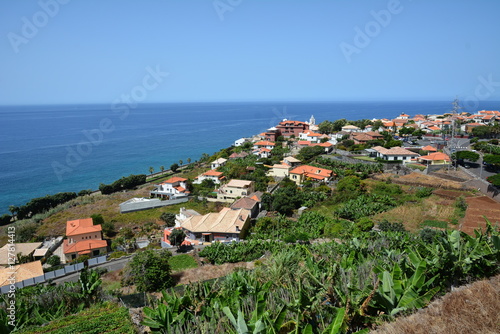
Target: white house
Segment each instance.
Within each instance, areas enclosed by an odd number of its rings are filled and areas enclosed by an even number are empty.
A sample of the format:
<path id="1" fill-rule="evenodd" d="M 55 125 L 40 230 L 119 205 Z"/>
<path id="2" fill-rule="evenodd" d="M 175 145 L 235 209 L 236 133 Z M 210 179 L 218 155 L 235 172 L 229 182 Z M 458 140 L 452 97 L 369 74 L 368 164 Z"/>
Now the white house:
<path id="1" fill-rule="evenodd" d="M 211 163 L 211 169 L 216 169 L 224 165 L 227 161 L 227 159 L 223 158 L 219 158 Z"/>
<path id="2" fill-rule="evenodd" d="M 204 180 L 208 179 L 213 181 L 215 185 L 216 184 L 220 184 L 221 182 L 225 177 L 224 177 L 222 172 L 219 172 L 212 169 L 198 176 L 194 182 L 193 183 L 197 184 L 201 184 Z"/>
<path id="3" fill-rule="evenodd" d="M 248 139 L 246 138 L 241 138 L 239 139 L 234 142 L 234 146 L 238 147 L 243 145 L 247 140 L 248 142 Z"/>
<path id="4" fill-rule="evenodd" d="M 309 141 L 312 143 L 320 143 L 322 135 L 323 134 L 313 132 L 313 131 L 308 130 L 299 134 L 299 139 L 305 141 Z"/>
<path id="5" fill-rule="evenodd" d="M 271 149 L 270 149 L 263 147 L 264 148 L 259 148 L 252 151 L 253 154 L 258 156 L 261 158 L 269 158 L 271 155 Z"/>
<path id="6" fill-rule="evenodd" d="M 359 132 L 360 130 L 360 128 L 356 126 L 352 125 L 346 125 L 342 127 L 341 131 L 350 132 Z"/>
<path id="7" fill-rule="evenodd" d="M 159 184 L 154 185 L 155 189 L 150 192 L 152 196 L 158 197 L 169 198 L 171 199 L 181 197 L 185 197 L 190 193 L 187 189 L 187 182 L 186 184 L 187 179 L 179 177 L 173 177 Z"/>
<path id="8" fill-rule="evenodd" d="M 271 168 L 267 173 L 268 176 L 275 177 L 287 177 L 289 176 L 289 172 L 292 167 L 290 165 L 284 164 L 274 164 Z"/>
<path id="9" fill-rule="evenodd" d="M 409 161 L 413 158 L 420 156 L 416 153 L 401 147 L 393 147 L 389 149 L 380 146 L 372 147 L 377 153 L 377 157 L 385 160 L 390 161 L 399 160 L 404 162 Z"/>
<path id="10" fill-rule="evenodd" d="M 271 150 L 275 147 L 275 143 L 270 141 L 259 141 L 255 143 L 254 142 L 254 147 L 252 148 L 256 149 L 265 148 Z"/>

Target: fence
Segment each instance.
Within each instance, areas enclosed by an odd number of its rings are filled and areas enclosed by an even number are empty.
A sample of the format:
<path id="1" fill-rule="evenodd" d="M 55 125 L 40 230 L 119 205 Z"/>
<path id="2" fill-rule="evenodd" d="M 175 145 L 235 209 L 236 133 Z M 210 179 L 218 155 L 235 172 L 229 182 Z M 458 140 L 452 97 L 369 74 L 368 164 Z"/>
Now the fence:
<path id="1" fill-rule="evenodd" d="M 124 213 L 129 212 L 144 210 L 176 204 L 183 203 L 188 201 L 188 197 L 183 197 L 183 198 L 167 200 L 153 199 L 133 199 L 119 204 L 120 208 L 120 213 Z"/>
<path id="2" fill-rule="evenodd" d="M 16 290 L 22 288 L 35 285 L 41 283 L 45 283 L 46 281 L 65 276 L 79 271 L 84 268 L 84 263 L 76 263 L 78 264 L 68 265 L 60 269 L 54 271 L 48 272 L 43 275 L 36 277 L 28 279 L 15 283 Z M 88 265 L 89 267 L 106 262 L 107 260 L 106 256 L 100 256 L 102 257 L 93 258 L 88 260 Z M 10 285 L 5 285 L 0 288 L 0 293 L 4 294 L 10 291 Z"/>

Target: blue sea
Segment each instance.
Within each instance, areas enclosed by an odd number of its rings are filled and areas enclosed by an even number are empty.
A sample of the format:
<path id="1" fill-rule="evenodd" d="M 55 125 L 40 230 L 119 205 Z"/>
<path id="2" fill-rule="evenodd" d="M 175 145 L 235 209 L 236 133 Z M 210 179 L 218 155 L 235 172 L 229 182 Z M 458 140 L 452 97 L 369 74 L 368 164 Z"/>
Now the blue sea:
<path id="1" fill-rule="evenodd" d="M 218 150 L 232 145 L 237 138 L 253 136 L 275 125 L 284 118 L 305 121 L 314 115 L 317 125 L 324 120 L 375 118 L 393 118 L 404 112 L 411 115 L 443 113 L 451 110 L 451 101 L 413 102 L 244 102 L 145 104 L 129 110 L 127 114 L 113 109 L 108 105 L 34 106 L 0 106 L 0 214 L 7 213 L 9 205 L 22 205 L 32 198 L 65 191 L 79 191 L 83 189 L 97 189 L 100 183 L 109 183 L 123 176 L 142 173 L 149 174 L 150 165 L 158 172 L 162 164 L 167 170 L 172 163 L 186 162 L 189 157 L 194 162 L 204 153 L 212 154 Z M 479 109 L 499 109 L 500 103 L 488 101 L 480 104 Z"/>

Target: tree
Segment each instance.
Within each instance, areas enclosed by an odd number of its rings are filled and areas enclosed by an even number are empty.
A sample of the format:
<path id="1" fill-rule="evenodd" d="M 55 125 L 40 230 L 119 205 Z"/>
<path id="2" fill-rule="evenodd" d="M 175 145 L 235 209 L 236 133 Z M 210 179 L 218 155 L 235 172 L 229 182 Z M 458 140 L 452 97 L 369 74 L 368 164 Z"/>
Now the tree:
<path id="1" fill-rule="evenodd" d="M 383 127 L 383 122 L 379 120 L 378 120 L 373 123 L 372 128 L 373 131 L 377 131 L 379 128 Z"/>
<path id="2" fill-rule="evenodd" d="M 92 216 L 91 214 L 92 221 L 93 219 L 93 224 L 96 225 L 100 225 L 104 224 L 104 219 L 101 214 L 93 214 Z"/>
<path id="3" fill-rule="evenodd" d="M 161 172 L 163 173 L 163 172 L 165 168 L 162 164 L 160 167 Z"/>
<path id="4" fill-rule="evenodd" d="M 2 225 L 6 225 L 10 223 L 12 219 L 12 216 L 7 214 L 3 214 L 5 215 L 0 216 L 0 226 Z"/>
<path id="5" fill-rule="evenodd" d="M 102 225 L 102 231 L 106 236 L 110 237 L 116 234 L 115 227 L 114 223 L 111 221 L 107 222 L 104 222 Z"/>
<path id="6" fill-rule="evenodd" d="M 332 125 L 332 132 L 337 132 L 342 130 L 342 127 L 346 125 L 347 124 L 347 120 L 345 119 L 340 119 L 335 121 L 334 121 Z"/>
<path id="7" fill-rule="evenodd" d="M 87 189 L 85 190 L 81 190 L 78 194 L 78 196 L 83 196 L 90 195 L 92 194 L 92 190 L 91 189 Z"/>
<path id="8" fill-rule="evenodd" d="M 324 148 L 320 146 L 307 146 L 309 147 L 305 147 L 300 150 L 298 155 L 297 156 L 298 159 L 304 162 L 312 159 L 315 157 L 324 153 Z"/>
<path id="9" fill-rule="evenodd" d="M 361 180 L 356 176 L 351 175 L 343 178 L 338 183 L 336 188 L 337 196 L 336 194 L 337 200 L 343 201 L 356 198 L 364 192 L 364 188 L 362 187 Z"/>
<path id="10" fill-rule="evenodd" d="M 498 174 L 487 177 L 487 181 L 491 183 L 495 186 L 500 186 L 500 173 Z"/>
<path id="11" fill-rule="evenodd" d="M 154 251 L 156 250 L 146 250 L 136 254 L 125 268 L 122 280 L 125 286 L 135 284 L 139 292 L 151 292 L 166 289 L 174 285 L 173 279 L 171 275 L 171 269 L 169 261 L 171 254 L 168 250 Z"/>
<path id="12" fill-rule="evenodd" d="M 468 160 L 474 162 L 475 162 L 479 159 L 480 155 L 478 153 L 470 151 L 460 151 L 453 153 L 452 156 L 454 159 L 463 160 Z"/>
<path id="13" fill-rule="evenodd" d="M 150 166 L 149 169 L 150 174 L 152 174 L 154 171 L 154 167 Z"/>
<path id="14" fill-rule="evenodd" d="M 500 155 L 492 154 L 488 154 L 484 155 L 483 161 L 486 163 L 498 165 L 500 165 Z"/>
<path id="15" fill-rule="evenodd" d="M 318 129 L 319 133 L 325 134 L 329 134 L 335 132 L 333 123 L 329 121 L 325 120 L 318 125 Z"/>
<path id="16" fill-rule="evenodd" d="M 182 166 L 183 164 L 183 160 L 179 160 L 179 165 Z"/>
<path id="17" fill-rule="evenodd" d="M 187 159 L 187 163 L 190 164 L 191 162 L 191 158 L 188 157 Z"/>
<path id="18" fill-rule="evenodd" d="M 60 264 L 61 262 L 60 257 L 57 255 L 52 255 L 52 256 L 48 258 L 46 263 L 52 266 L 56 266 Z"/>
<path id="19" fill-rule="evenodd" d="M 175 163 L 171 165 L 170 168 L 174 173 L 178 170 L 179 166 L 177 163 Z"/>
<path id="20" fill-rule="evenodd" d="M 165 222 L 167 227 L 174 227 L 175 225 L 175 214 L 167 212 L 165 212 L 161 214 L 160 219 Z"/>
<path id="21" fill-rule="evenodd" d="M 19 207 L 18 206 L 10 205 L 9 208 L 10 213 L 11 211 L 12 217 L 16 217 L 17 214 L 19 210 Z"/>
<path id="22" fill-rule="evenodd" d="M 181 229 L 180 228 L 176 228 L 175 230 L 174 228 L 169 236 L 169 240 L 172 246 L 180 246 L 181 244 L 184 240 L 186 236 L 185 232 Z"/>

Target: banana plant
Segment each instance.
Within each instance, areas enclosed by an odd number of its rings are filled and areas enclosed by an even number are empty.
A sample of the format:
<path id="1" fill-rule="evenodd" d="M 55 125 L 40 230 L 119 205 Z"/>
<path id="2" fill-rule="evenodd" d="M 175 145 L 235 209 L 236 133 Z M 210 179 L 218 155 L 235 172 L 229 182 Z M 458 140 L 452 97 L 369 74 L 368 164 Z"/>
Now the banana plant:
<path id="1" fill-rule="evenodd" d="M 425 273 L 427 265 L 425 261 L 421 261 L 412 276 L 408 278 L 403 272 L 398 264 L 394 265 L 392 272 L 385 270 L 379 273 L 379 279 L 381 283 L 377 292 L 373 300 L 373 306 L 382 310 L 393 316 L 400 312 L 411 309 L 417 308 L 421 308 L 427 305 L 433 296 L 439 291 L 439 287 L 430 288 L 437 277 L 436 275 L 427 281 Z"/>
<path id="2" fill-rule="evenodd" d="M 153 332 L 167 333 L 169 334 L 173 332 L 172 327 L 178 325 L 182 326 L 191 315 L 186 308 L 192 303 L 188 296 L 179 297 L 174 293 L 168 294 L 163 290 L 162 297 L 158 305 L 155 309 L 145 306 L 143 310 L 145 317 L 141 324 L 150 327 Z"/>

